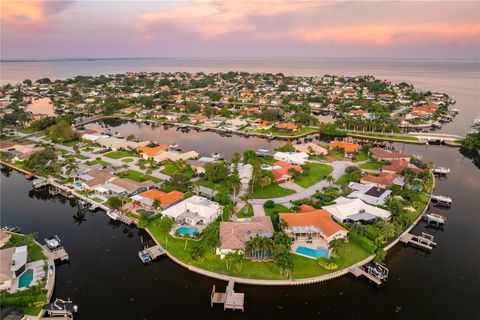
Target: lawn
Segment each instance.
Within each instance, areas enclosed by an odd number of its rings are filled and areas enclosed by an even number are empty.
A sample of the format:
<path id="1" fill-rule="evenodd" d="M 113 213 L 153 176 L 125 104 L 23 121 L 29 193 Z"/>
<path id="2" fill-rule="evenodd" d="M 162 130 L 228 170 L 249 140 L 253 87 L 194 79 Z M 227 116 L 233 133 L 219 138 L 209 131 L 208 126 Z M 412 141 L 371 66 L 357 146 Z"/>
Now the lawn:
<path id="1" fill-rule="evenodd" d="M 35 129 L 34 131 L 33 128 L 29 127 L 30 128 L 25 128 L 18 130 L 20 132 L 26 134 L 30 134 L 35 133 Z"/>
<path id="2" fill-rule="evenodd" d="M 253 216 L 254 215 L 253 208 L 251 204 L 248 204 L 248 206 L 246 210 L 244 206 L 236 215 L 239 218 L 248 218 Z"/>
<path id="3" fill-rule="evenodd" d="M 161 182 L 161 179 L 155 177 L 150 175 L 142 174 L 141 172 L 133 170 L 129 170 L 118 173 L 120 174 L 117 175 L 122 178 L 128 178 L 135 181 L 140 182 L 146 181 L 150 180 L 156 183 Z"/>
<path id="4" fill-rule="evenodd" d="M 333 148 L 329 150 L 328 155 L 328 156 L 340 161 L 340 160 L 344 160 L 344 153 L 342 152 L 336 152 L 338 151 Z"/>
<path id="5" fill-rule="evenodd" d="M 411 141 L 418 141 L 418 138 L 414 137 L 406 136 L 391 134 L 378 134 L 372 133 L 354 132 L 349 132 L 349 134 L 353 135 L 362 136 L 366 136 L 379 138 L 388 139 L 393 139 Z"/>
<path id="6" fill-rule="evenodd" d="M 208 188 L 216 190 L 220 192 L 225 192 L 232 195 L 233 191 L 226 181 L 225 180 L 221 181 L 218 183 L 213 183 L 215 182 L 208 180 L 202 179 L 197 182 L 197 184 L 198 184 Z"/>
<path id="7" fill-rule="evenodd" d="M 88 161 L 84 163 L 90 166 L 100 165 L 103 166 L 110 166 L 111 164 L 105 161 L 101 160 L 91 160 L 93 161 Z"/>
<path id="8" fill-rule="evenodd" d="M 120 160 L 125 163 L 129 163 L 134 161 L 136 159 L 130 158 L 127 158 Z"/>
<path id="9" fill-rule="evenodd" d="M 253 193 L 253 198 L 257 199 L 261 199 L 276 198 L 294 194 L 295 192 L 294 190 L 286 189 L 281 187 L 277 184 L 274 183 L 269 186 L 264 188 L 257 188 Z"/>
<path id="10" fill-rule="evenodd" d="M 264 205 L 265 214 L 270 217 L 271 217 L 273 226 L 274 226 L 274 229 L 278 231 L 278 224 L 279 220 L 278 217 L 278 213 L 287 212 L 291 211 L 290 210 L 290 209 L 280 204 L 275 204 L 275 207 L 273 208 L 268 208 Z"/>
<path id="11" fill-rule="evenodd" d="M 368 163 L 360 164 L 359 167 L 363 169 L 374 170 L 378 170 L 385 164 L 381 162 L 366 162 Z"/>
<path id="12" fill-rule="evenodd" d="M 73 139 L 69 141 L 62 142 L 61 144 L 65 146 L 72 147 L 80 143 L 81 142 L 78 138 L 74 138 L 76 139 Z"/>
<path id="13" fill-rule="evenodd" d="M 29 262 L 40 260 L 45 260 L 46 258 L 42 251 L 41 247 L 35 243 L 31 237 L 23 235 L 12 234 L 8 242 L 2 248 L 16 247 L 21 246 L 27 245 L 29 254 L 28 259 Z"/>
<path id="14" fill-rule="evenodd" d="M 74 154 L 73 156 L 78 159 L 82 160 L 86 160 L 89 159 L 89 158 L 80 154 Z"/>
<path id="15" fill-rule="evenodd" d="M 164 167 L 164 168 L 161 172 L 170 176 L 177 175 L 175 174 L 180 174 L 186 176 L 187 178 L 191 178 L 194 172 L 193 171 L 189 166 L 182 172 L 180 171 L 178 166 L 177 163 L 170 161 L 166 161 L 163 163 Z"/>
<path id="16" fill-rule="evenodd" d="M 349 182 L 349 175 L 347 174 L 345 174 L 341 176 L 336 182 L 337 185 L 343 186 L 347 186 Z"/>
<path id="17" fill-rule="evenodd" d="M 231 269 L 227 270 L 225 261 L 215 254 L 211 248 L 206 248 L 205 254 L 199 261 L 195 262 L 190 261 L 188 250 L 194 245 L 204 245 L 208 236 L 204 236 L 198 241 L 174 238 L 168 234 L 169 230 L 164 227 L 161 219 L 157 219 L 150 223 L 148 229 L 159 243 L 174 256 L 180 260 L 197 267 L 221 274 L 246 278 L 257 279 L 270 279 L 274 280 L 287 279 L 281 274 L 279 269 L 274 262 L 256 262 L 246 259 L 243 260 L 241 271 L 238 264 L 233 263 Z M 292 254 L 294 265 L 293 278 L 305 278 L 319 276 L 337 271 L 367 257 L 368 253 L 364 251 L 354 243 L 351 242 L 342 246 L 338 251 L 338 255 L 342 257 L 341 262 L 338 269 L 329 271 L 323 269 L 317 265 L 315 260 Z M 219 221 L 215 221 L 209 232 L 215 232 L 218 227 Z"/>
<path id="18" fill-rule="evenodd" d="M 361 153 L 358 153 L 353 161 L 355 162 L 366 161 L 368 159 L 368 155 L 367 152 L 363 151 L 359 152 Z"/>
<path id="19" fill-rule="evenodd" d="M 314 163 L 310 163 L 306 165 L 308 168 L 308 174 L 304 176 L 304 175 L 301 176 L 294 182 L 303 188 L 307 188 L 324 179 L 328 175 L 333 171 L 332 167 L 328 165 Z"/>
<path id="20" fill-rule="evenodd" d="M 135 152 L 126 150 L 121 150 L 123 151 L 113 151 L 105 154 L 104 156 L 105 156 L 112 159 L 119 159 L 127 157 L 138 157 L 138 156 Z"/>

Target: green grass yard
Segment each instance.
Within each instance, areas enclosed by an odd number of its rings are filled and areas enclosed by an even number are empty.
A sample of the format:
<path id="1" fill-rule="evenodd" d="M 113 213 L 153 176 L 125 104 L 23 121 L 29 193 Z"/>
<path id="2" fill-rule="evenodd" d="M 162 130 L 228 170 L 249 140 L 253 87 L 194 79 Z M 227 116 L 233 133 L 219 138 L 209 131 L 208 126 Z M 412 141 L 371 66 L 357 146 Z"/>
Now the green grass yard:
<path id="1" fill-rule="evenodd" d="M 274 183 L 264 188 L 262 188 L 258 187 L 253 193 L 253 198 L 264 199 L 281 197 L 293 194 L 296 192 L 294 190 L 286 189 L 281 187 L 277 184 Z"/>
<path id="2" fill-rule="evenodd" d="M 278 213 L 286 212 L 290 212 L 290 209 L 280 204 L 275 204 L 275 207 L 273 208 L 267 208 L 264 204 L 263 208 L 264 207 L 265 214 L 271 218 L 272 219 L 272 223 L 274 227 L 274 229 L 278 231 L 278 224 L 279 220 L 278 217 Z"/>
<path id="3" fill-rule="evenodd" d="M 378 170 L 385 164 L 381 162 L 366 162 L 368 163 L 361 164 L 358 166 L 362 169 L 374 170 Z"/>
<path id="4" fill-rule="evenodd" d="M 90 166 L 100 165 L 103 166 L 110 166 L 111 164 L 107 162 L 102 160 L 99 160 L 95 159 L 97 160 L 88 161 L 84 163 Z"/>
<path id="5" fill-rule="evenodd" d="M 302 175 L 299 179 L 295 180 L 295 183 L 304 188 L 307 188 L 324 179 L 328 175 L 333 171 L 332 167 L 328 165 L 312 163 L 307 164 L 308 170 L 308 174 L 304 176 Z"/>
<path id="6" fill-rule="evenodd" d="M 180 171 L 178 166 L 177 163 L 170 161 L 166 161 L 163 163 L 164 167 L 164 168 L 161 172 L 170 176 L 172 176 L 176 174 L 180 174 L 185 176 L 189 178 L 191 178 L 194 172 L 193 171 L 190 167 L 188 167 L 182 172 Z"/>
<path id="7" fill-rule="evenodd" d="M 135 152 L 131 151 L 124 150 L 120 151 L 113 151 L 105 154 L 104 156 L 105 156 L 112 159 L 119 159 L 127 157 L 138 157 L 138 156 Z"/>
<path id="8" fill-rule="evenodd" d="M 144 174 L 138 171 L 132 170 L 128 170 L 119 173 L 118 176 L 122 178 L 128 178 L 135 181 L 140 182 L 150 180 L 156 183 L 157 183 L 161 181 L 162 180 L 153 176 Z"/>

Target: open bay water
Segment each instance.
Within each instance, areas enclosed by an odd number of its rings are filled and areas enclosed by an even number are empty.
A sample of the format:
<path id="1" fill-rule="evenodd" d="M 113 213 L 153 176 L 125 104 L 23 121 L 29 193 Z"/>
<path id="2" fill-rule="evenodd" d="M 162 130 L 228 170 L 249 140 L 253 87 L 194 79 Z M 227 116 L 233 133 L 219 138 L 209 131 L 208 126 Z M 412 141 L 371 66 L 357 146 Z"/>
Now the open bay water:
<path id="1" fill-rule="evenodd" d="M 143 231 L 112 222 L 104 213 L 98 212 L 81 216 L 73 203 L 32 190 L 31 183 L 14 171 L 4 169 L 1 174 L 0 223 L 19 226 L 24 233 L 37 232 L 40 240 L 56 233 L 62 240 L 71 257 L 70 263 L 58 266 L 54 297 L 71 298 L 81 309 L 75 319 L 264 319 L 268 318 L 337 319 L 480 319 L 480 249 L 478 245 L 480 241 L 480 170 L 454 148 L 439 146 L 427 146 L 394 144 L 398 150 L 423 155 L 424 159 L 451 168 L 452 172 L 447 179 L 438 179 L 435 193 L 453 197 L 453 206 L 449 209 L 431 208 L 430 212 L 435 212 L 448 216 L 448 221 L 443 231 L 436 231 L 421 223 L 412 231 L 415 235 L 424 231 L 434 234 L 437 246 L 430 255 L 413 248 L 398 245 L 388 254 L 386 264 L 390 271 L 388 281 L 379 288 L 362 278 L 356 279 L 350 275 L 315 285 L 288 287 L 260 287 L 236 285 L 236 291 L 246 293 L 246 313 L 225 311 L 219 306 L 211 309 L 209 300 L 213 283 L 222 290 L 226 283 L 210 279 L 190 272 L 164 257 L 147 266 L 142 265 L 137 254 L 145 241 L 151 241 Z M 237 70 L 253 72 L 282 72 L 295 75 L 312 75 L 335 74 L 353 75 L 372 74 L 382 79 L 410 82 L 423 89 L 443 91 L 455 97 L 461 113 L 453 122 L 441 130 L 450 133 L 465 134 L 473 118 L 480 116 L 479 89 L 479 63 L 471 61 L 360 60 L 337 59 L 140 59 L 136 60 L 113 60 L 34 62 L 1 62 L 1 79 L 3 83 L 42 78 L 60 79 L 77 75 L 118 73 L 130 71 L 198 71 L 211 72 Z M 177 141 L 185 150 L 189 148 L 209 153 L 211 142 L 206 133 L 193 132 L 195 137 L 169 135 L 167 140 Z M 253 138 L 247 139 L 233 135 L 229 140 L 231 145 L 221 150 L 224 154 L 250 148 L 254 150 L 267 143 Z M 145 129 L 144 134 L 156 137 L 161 128 Z"/>

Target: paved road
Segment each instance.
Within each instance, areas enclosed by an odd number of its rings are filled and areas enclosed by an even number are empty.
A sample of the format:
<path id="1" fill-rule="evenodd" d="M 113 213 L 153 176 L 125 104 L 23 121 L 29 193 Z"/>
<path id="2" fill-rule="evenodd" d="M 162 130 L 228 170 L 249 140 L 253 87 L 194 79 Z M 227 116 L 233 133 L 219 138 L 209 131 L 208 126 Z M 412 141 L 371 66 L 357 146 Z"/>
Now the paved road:
<path id="1" fill-rule="evenodd" d="M 307 188 L 300 192 L 290 195 L 282 197 L 269 199 L 252 199 L 252 205 L 263 205 L 267 200 L 272 200 L 276 203 L 281 204 L 288 204 L 292 201 L 294 201 L 310 197 L 314 195 L 318 189 L 320 191 L 324 188 L 329 186 L 329 183 L 325 180 L 323 180 Z M 354 163 L 350 161 L 336 161 L 331 163 L 333 170 L 331 176 L 336 180 L 344 174 L 346 167 L 354 165 L 358 165 L 358 163 Z"/>

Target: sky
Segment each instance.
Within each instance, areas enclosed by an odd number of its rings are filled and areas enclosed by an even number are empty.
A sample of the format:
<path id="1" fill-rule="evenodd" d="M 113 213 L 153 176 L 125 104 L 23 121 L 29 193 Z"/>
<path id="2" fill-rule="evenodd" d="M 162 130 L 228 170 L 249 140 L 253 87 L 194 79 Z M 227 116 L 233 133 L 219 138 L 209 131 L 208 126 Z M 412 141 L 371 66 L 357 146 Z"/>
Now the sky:
<path id="1" fill-rule="evenodd" d="M 120 57 L 343 57 L 366 58 L 457 59 L 480 59 L 480 1 L 408 1 L 331 1 L 273 0 L 253 1 L 213 0 L 153 1 L 36 0 L 32 1 L 16 0 L 1 0 L 1 59 L 97 57 L 101 58 Z"/>

